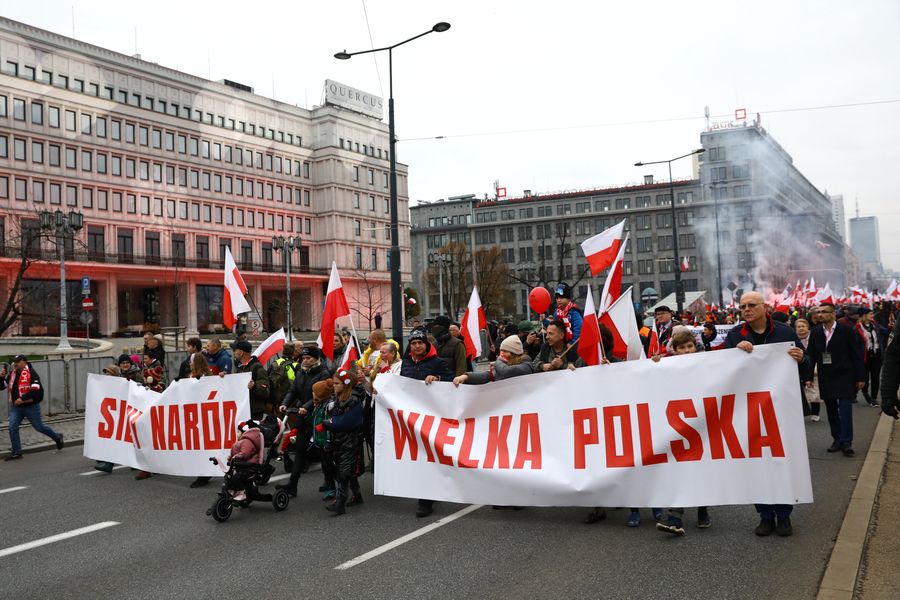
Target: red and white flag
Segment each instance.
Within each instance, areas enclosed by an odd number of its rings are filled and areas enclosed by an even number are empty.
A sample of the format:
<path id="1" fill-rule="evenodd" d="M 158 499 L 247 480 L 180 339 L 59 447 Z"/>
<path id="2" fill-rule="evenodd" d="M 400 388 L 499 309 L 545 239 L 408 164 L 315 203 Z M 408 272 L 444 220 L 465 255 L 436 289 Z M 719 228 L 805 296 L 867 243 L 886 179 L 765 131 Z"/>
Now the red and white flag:
<path id="1" fill-rule="evenodd" d="M 601 339 L 598 319 L 596 314 L 590 286 L 589 285 L 585 301 L 582 326 L 577 348 L 577 352 L 588 366 L 599 365 L 601 358 L 604 354 Z M 607 352 L 612 349 L 605 349 Z"/>
<path id="2" fill-rule="evenodd" d="M 317 343 L 324 356 L 330 359 L 334 352 L 334 339 L 335 321 L 339 318 L 350 315 L 349 305 L 346 298 L 335 262 L 333 260 L 326 296 L 320 332 Z"/>
<path id="3" fill-rule="evenodd" d="M 286 341 L 286 337 L 283 329 L 279 328 L 263 342 L 251 355 L 258 357 L 260 363 L 264 365 L 271 359 L 281 352 Z"/>
<path id="4" fill-rule="evenodd" d="M 251 307 L 245 297 L 247 293 L 247 287 L 237 268 L 229 247 L 225 245 L 224 293 L 223 298 L 223 322 L 228 329 L 233 329 L 239 314 L 251 311 Z"/>
<path id="5" fill-rule="evenodd" d="M 599 303 L 599 313 L 605 312 L 611 304 L 616 301 L 621 294 L 621 290 L 623 271 L 623 262 L 628 240 L 628 234 L 626 234 L 621 244 L 614 262 L 606 279 Z"/>
<path id="6" fill-rule="evenodd" d="M 481 302 L 477 291 L 477 287 L 473 286 L 473 290 L 465 312 L 462 319 L 460 332 L 463 337 L 467 357 L 474 361 L 482 354 L 482 348 L 480 331 L 486 327 L 487 323 Z"/>
<path id="7" fill-rule="evenodd" d="M 358 360 L 360 357 L 357 341 L 354 336 L 351 336 L 350 341 L 347 345 L 344 353 L 341 359 L 341 362 L 338 370 L 349 370 L 353 362 Z"/>
<path id="8" fill-rule="evenodd" d="M 624 228 L 625 220 L 622 221 L 610 228 L 582 242 L 581 246 L 591 270 L 592 276 L 596 276 L 611 265 L 619 252 L 619 248 L 622 242 L 622 236 Z"/>
<path id="9" fill-rule="evenodd" d="M 835 302 L 835 298 L 833 293 L 828 282 L 826 282 L 825 287 L 818 291 L 815 296 L 814 301 L 819 304 L 826 302 L 834 304 Z"/>
<path id="10" fill-rule="evenodd" d="M 625 291 L 604 313 L 600 314 L 599 322 L 604 324 L 613 334 L 614 343 L 612 349 L 604 348 L 607 355 L 611 354 L 618 358 L 626 360 L 639 360 L 645 358 L 632 302 L 632 287 Z"/>
<path id="11" fill-rule="evenodd" d="M 654 318 L 650 335 L 646 358 L 652 358 L 655 354 L 659 354 L 661 350 L 660 346 L 659 335 L 656 322 Z"/>
<path id="12" fill-rule="evenodd" d="M 687 256 L 683 256 L 682 259 L 681 266 L 681 270 L 682 272 L 686 272 L 690 270 L 690 264 L 689 259 Z"/>
<path id="13" fill-rule="evenodd" d="M 900 289 L 898 289 L 898 284 L 896 279 L 892 279 L 890 284 L 884 294 L 886 296 L 893 298 L 900 296 Z"/>

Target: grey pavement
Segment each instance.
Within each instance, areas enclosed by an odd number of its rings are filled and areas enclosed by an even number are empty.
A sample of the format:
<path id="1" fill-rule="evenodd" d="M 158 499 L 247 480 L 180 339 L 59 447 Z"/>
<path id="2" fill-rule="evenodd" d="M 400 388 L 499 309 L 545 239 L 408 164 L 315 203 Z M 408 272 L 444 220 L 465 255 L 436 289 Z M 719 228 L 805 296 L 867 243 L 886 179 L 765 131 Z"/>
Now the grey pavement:
<path id="1" fill-rule="evenodd" d="M 82 458 L 80 447 L 29 454 L 22 460 L 0 464 L 0 490 L 23 486 L 22 490 L 0 494 L 0 517 L 4 524 L 1 549 L 104 521 L 118 521 L 120 525 L 29 550 L 0 561 L 0 578 L 6 582 L 4 593 L 19 599 L 57 596 L 135 598 L 218 598 L 235 595 L 272 596 L 289 591 L 292 596 L 395 598 L 798 598 L 815 598 L 880 412 L 862 403 L 854 405 L 857 457 L 849 458 L 824 452 L 830 441 L 826 420 L 806 425 L 816 503 L 795 508 L 793 537 L 758 538 L 752 533 L 758 518 L 751 506 L 712 507 L 712 528 L 698 531 L 693 510 L 686 513 L 687 536 L 675 539 L 655 531 L 649 509 L 643 510 L 645 522 L 637 529 L 626 528 L 627 509 L 609 509 L 609 518 L 594 525 L 583 525 L 584 508 L 527 508 L 522 511 L 481 509 L 345 571 L 335 571 L 338 565 L 460 510 L 465 506 L 439 502 L 433 517 L 417 520 L 413 515 L 415 500 L 371 496 L 372 478 L 367 473 L 361 481 L 367 502 L 339 518 L 330 517 L 315 490 L 322 481 L 315 466 L 301 481 L 301 493 L 282 514 L 261 503 L 236 512 L 228 523 L 218 524 L 203 514 L 215 497 L 215 487 L 188 489 L 190 479 L 162 476 L 136 482 L 127 468 L 108 475 L 80 475 L 92 471 L 92 462 Z M 22 563 L 29 565 L 30 577 L 20 577 Z"/>

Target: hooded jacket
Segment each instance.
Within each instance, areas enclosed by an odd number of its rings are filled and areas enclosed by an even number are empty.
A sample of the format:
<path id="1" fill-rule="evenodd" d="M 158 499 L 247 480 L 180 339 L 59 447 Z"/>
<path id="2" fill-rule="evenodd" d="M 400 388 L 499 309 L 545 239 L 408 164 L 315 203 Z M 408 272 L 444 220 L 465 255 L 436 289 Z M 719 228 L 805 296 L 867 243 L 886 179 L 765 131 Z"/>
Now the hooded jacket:
<path id="1" fill-rule="evenodd" d="M 413 357 L 408 349 L 402 361 L 400 372 L 401 376 L 424 381 L 428 375 L 433 375 L 439 377 L 441 381 L 452 381 L 454 377 L 454 373 L 449 367 L 446 361 L 438 356 L 436 350 L 428 340 L 425 340 L 426 348 L 425 356 L 418 360 Z"/>

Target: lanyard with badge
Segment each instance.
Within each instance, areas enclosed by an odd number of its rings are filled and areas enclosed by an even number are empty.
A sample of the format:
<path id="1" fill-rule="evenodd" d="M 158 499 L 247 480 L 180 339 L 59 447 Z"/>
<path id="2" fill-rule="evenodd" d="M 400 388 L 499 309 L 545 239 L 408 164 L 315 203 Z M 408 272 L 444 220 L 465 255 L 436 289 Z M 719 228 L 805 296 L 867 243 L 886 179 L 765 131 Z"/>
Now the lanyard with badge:
<path id="1" fill-rule="evenodd" d="M 835 326 L 833 326 L 830 330 L 826 327 L 823 327 L 826 341 L 825 347 L 826 349 L 822 356 L 822 365 L 832 365 L 832 358 L 831 354 L 827 350 L 831 339 L 834 332 Z"/>

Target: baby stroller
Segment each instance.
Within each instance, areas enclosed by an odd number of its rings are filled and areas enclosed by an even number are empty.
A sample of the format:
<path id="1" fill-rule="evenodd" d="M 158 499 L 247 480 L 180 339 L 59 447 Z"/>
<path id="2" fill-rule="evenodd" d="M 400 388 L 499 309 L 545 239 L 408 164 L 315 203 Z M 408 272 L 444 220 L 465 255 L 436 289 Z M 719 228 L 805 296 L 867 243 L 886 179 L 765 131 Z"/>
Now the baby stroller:
<path id="1" fill-rule="evenodd" d="M 285 490 L 276 490 L 274 494 L 264 494 L 259 492 L 259 487 L 267 483 L 275 469 L 271 462 L 278 454 L 279 447 L 284 431 L 284 424 L 276 418 L 268 416 L 258 424 L 253 423 L 242 435 L 251 436 L 259 450 L 249 461 L 228 459 L 225 466 L 215 457 L 210 457 L 210 461 L 221 467 L 225 474 L 222 488 L 212 506 L 205 513 L 219 522 L 227 521 L 230 517 L 234 507 L 245 508 L 255 501 L 271 502 L 275 510 L 280 512 L 286 509 L 289 503 L 289 496 Z"/>

